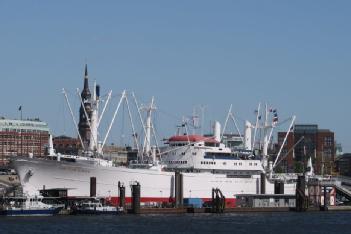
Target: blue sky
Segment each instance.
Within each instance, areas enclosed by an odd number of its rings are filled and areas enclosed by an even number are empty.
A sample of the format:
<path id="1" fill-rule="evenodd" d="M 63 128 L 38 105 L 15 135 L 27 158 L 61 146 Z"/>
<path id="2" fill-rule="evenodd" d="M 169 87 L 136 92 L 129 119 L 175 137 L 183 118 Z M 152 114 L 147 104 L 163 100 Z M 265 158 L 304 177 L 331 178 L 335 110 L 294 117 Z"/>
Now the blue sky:
<path id="1" fill-rule="evenodd" d="M 157 127 L 161 136 L 165 137 L 172 133 L 182 115 L 190 115 L 194 106 L 206 105 L 206 126 L 210 125 L 209 120 L 224 120 L 229 105 L 233 103 L 234 111 L 241 119 L 254 119 L 253 113 L 259 101 L 268 103 L 279 111 L 281 119 L 296 114 L 298 123 L 317 123 L 322 128 L 328 128 L 335 131 L 337 141 L 342 143 L 345 151 L 351 152 L 350 109 L 351 31 L 350 1 L 194 1 L 78 1 L 4 1 L 0 1 L 0 77 L 2 89 L 0 93 L 1 115 L 12 118 L 19 117 L 18 106 L 23 104 L 23 114 L 27 117 L 39 117 L 48 123 L 55 134 L 73 132 L 67 114 L 62 114 L 64 104 L 61 90 L 64 86 L 74 94 L 74 88 L 82 86 L 84 63 L 88 61 L 90 78 L 97 79 L 105 93 L 110 88 L 117 94 L 126 89 L 135 92 L 142 102 L 146 102 L 154 95 L 159 110 Z M 112 138 L 117 138 L 121 127 L 117 127 Z"/>

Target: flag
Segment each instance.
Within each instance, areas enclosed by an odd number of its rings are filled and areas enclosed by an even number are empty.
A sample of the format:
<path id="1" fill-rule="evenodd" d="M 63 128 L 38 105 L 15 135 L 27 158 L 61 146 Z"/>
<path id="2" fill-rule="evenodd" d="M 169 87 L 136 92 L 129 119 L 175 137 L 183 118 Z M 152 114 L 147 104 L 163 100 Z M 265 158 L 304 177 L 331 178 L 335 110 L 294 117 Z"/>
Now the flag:
<path id="1" fill-rule="evenodd" d="M 277 110 L 275 108 L 273 111 L 274 114 L 273 117 L 274 115 L 273 119 L 273 123 L 277 123 L 279 119 L 278 118 Z"/>
<path id="2" fill-rule="evenodd" d="M 258 116 L 258 120 L 261 120 L 261 116 L 262 115 Z"/>
<path id="3" fill-rule="evenodd" d="M 22 106 L 19 106 L 18 111 L 21 111 L 22 110 Z"/>
<path id="4" fill-rule="evenodd" d="M 273 122 L 276 123 L 277 123 L 279 119 L 278 118 L 276 115 L 273 119 Z"/>
<path id="5" fill-rule="evenodd" d="M 258 110 L 257 109 L 253 112 L 256 114 L 258 114 Z"/>

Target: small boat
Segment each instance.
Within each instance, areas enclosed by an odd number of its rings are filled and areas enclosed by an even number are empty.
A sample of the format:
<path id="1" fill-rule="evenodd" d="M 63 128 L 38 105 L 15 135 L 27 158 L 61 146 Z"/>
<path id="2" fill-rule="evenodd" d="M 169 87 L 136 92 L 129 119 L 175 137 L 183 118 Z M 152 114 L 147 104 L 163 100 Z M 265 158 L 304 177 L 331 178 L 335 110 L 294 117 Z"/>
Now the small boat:
<path id="1" fill-rule="evenodd" d="M 0 209 L 0 215 L 11 216 L 51 216 L 59 213 L 63 206 L 53 205 L 46 204 L 42 202 L 40 198 L 28 198 L 23 202 L 18 202 L 12 201 L 7 204 L 3 205 L 2 209 Z"/>
<path id="2" fill-rule="evenodd" d="M 123 211 L 123 209 L 118 207 L 105 205 L 98 201 L 87 201 L 89 202 L 84 202 L 79 204 L 73 208 L 73 214 L 86 214 L 90 215 L 111 214 L 118 214 L 118 213 Z"/>

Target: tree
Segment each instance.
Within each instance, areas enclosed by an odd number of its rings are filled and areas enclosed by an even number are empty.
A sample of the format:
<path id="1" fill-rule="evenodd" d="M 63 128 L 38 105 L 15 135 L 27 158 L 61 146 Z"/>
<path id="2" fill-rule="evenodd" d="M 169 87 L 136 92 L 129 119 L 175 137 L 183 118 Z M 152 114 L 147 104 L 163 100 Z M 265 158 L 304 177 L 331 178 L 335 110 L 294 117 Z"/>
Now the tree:
<path id="1" fill-rule="evenodd" d="M 297 173 L 302 173 L 305 171 L 303 171 L 304 169 L 303 162 L 297 161 L 295 162 L 294 163 L 294 172 Z"/>

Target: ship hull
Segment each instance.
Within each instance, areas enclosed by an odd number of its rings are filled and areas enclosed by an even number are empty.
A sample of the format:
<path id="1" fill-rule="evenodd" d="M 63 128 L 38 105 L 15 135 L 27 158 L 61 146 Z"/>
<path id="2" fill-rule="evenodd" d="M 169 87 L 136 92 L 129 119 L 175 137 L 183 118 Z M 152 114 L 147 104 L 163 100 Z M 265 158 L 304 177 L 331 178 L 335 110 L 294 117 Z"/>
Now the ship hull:
<path id="1" fill-rule="evenodd" d="M 122 167 L 106 167 L 83 163 L 24 158 L 14 160 L 13 164 L 19 176 L 24 193 L 31 196 L 38 194 L 43 188 L 48 189 L 67 189 L 67 195 L 70 197 L 86 197 L 90 196 L 90 177 L 96 177 L 96 196 L 108 198 L 114 203 L 118 202 L 118 183 L 122 183 L 126 188 L 126 202 L 131 202 L 131 192 L 130 185 L 137 181 L 141 186 L 141 202 L 146 204 L 156 202 L 169 202 L 174 196 L 174 182 L 175 173 L 166 171 L 146 169 L 134 169 Z M 248 178 L 231 178 L 224 174 L 202 173 L 187 173 L 183 172 L 183 198 L 201 198 L 204 202 L 212 198 L 212 188 L 219 188 L 225 197 L 229 206 L 235 206 L 235 197 L 239 194 L 258 194 L 260 191 L 260 175 L 253 175 Z M 266 183 L 266 193 L 274 193 L 274 184 Z M 285 193 L 290 194 L 294 193 L 296 187 L 285 185 Z"/>
<path id="2" fill-rule="evenodd" d="M 58 214 L 62 207 L 58 207 L 60 208 L 39 209 L 15 209 L 5 210 L 0 212 L 1 215 L 10 216 L 52 216 Z"/>

